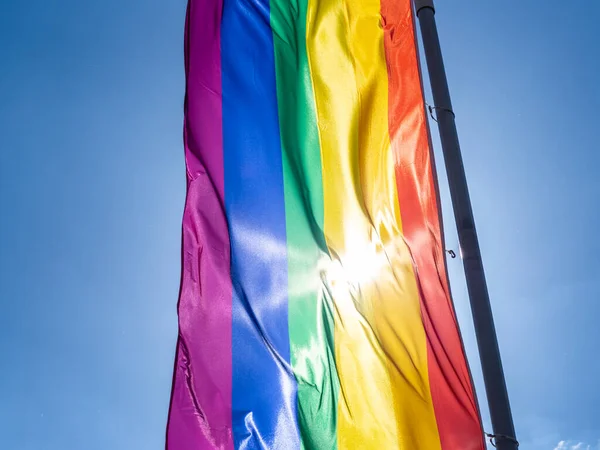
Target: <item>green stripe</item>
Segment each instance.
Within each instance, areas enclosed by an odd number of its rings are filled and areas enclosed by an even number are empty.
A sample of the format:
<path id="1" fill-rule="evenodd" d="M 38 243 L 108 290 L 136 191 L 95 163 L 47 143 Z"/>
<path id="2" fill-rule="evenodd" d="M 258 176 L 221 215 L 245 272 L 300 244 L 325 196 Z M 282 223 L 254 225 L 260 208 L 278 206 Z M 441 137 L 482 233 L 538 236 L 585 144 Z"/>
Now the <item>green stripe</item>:
<path id="1" fill-rule="evenodd" d="M 282 144 L 288 256 L 288 312 L 291 362 L 298 385 L 298 404 L 297 411 L 303 448 L 307 450 L 337 449 L 336 422 L 339 382 L 335 366 L 333 310 L 331 300 L 322 284 L 319 268 L 328 257 L 324 234 L 324 207 L 320 148 L 314 97 L 306 48 L 306 20 L 308 0 L 271 0 L 270 5 L 275 54 L 279 119 Z"/>

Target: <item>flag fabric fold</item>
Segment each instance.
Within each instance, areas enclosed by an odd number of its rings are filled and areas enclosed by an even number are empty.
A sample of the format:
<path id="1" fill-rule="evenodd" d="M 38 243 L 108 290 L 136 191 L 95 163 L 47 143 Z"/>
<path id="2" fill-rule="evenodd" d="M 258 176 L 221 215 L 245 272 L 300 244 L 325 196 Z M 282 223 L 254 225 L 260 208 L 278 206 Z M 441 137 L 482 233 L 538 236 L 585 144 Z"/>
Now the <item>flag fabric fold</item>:
<path id="1" fill-rule="evenodd" d="M 369 449 L 484 450 L 479 416 L 447 281 L 432 153 L 429 142 L 410 0 L 188 0 L 185 37 L 186 92 L 184 138 L 187 175 L 187 193 L 183 222 L 182 275 L 178 308 L 179 334 L 167 435 L 168 450 L 249 449 Z"/>

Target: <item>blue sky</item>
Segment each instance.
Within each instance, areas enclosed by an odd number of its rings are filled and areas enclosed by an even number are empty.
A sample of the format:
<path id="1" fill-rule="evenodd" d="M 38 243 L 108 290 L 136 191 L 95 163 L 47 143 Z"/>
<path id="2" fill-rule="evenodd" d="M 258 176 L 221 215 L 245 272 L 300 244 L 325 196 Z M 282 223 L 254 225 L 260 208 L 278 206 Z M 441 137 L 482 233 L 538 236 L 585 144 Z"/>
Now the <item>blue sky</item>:
<path id="1" fill-rule="evenodd" d="M 176 333 L 176 303 L 179 281 L 180 225 L 185 189 L 182 142 L 184 0 L 107 0 L 103 2 L 3 0 L 0 4 L 0 430 L 3 448 L 19 450 L 100 450 L 163 449 Z M 600 105 L 600 2 L 550 0 L 458 1 L 439 2 L 437 16 L 510 394 L 521 448 L 536 450 L 600 450 L 600 359 L 595 351 L 600 338 L 600 237 L 600 176 L 600 133 L 596 118 Z M 461 263 L 450 259 L 450 271 L 456 305 L 488 430 L 487 411 Z M 458 248 L 441 169 L 448 247 Z"/>

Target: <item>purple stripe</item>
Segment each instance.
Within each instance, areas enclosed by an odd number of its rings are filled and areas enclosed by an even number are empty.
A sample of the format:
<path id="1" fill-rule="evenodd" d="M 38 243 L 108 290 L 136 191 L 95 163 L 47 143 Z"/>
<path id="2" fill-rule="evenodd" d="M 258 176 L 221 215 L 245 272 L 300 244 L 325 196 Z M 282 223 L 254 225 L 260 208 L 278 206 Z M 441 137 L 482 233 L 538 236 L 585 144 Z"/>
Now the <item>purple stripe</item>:
<path id="1" fill-rule="evenodd" d="M 186 89 L 184 138 L 187 173 L 187 195 L 183 220 L 182 274 L 179 304 L 179 336 L 167 435 L 167 450 L 194 450 L 233 449 L 231 400 L 232 390 L 231 322 L 232 293 L 230 271 L 229 235 L 223 206 L 224 192 L 220 42 L 220 27 L 222 12 L 222 0 L 189 0 L 185 35 Z"/>

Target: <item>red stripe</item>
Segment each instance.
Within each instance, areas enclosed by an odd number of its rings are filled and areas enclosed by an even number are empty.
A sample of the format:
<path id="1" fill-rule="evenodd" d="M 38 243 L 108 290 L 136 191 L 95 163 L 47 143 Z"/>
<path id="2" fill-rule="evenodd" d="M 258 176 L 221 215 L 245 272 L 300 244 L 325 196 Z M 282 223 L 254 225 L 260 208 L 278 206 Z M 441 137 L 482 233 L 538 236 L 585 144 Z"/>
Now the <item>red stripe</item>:
<path id="1" fill-rule="evenodd" d="M 427 133 L 425 110 L 417 57 L 413 18 L 410 0 L 380 0 L 385 35 L 384 39 L 389 81 L 389 131 L 396 164 L 396 177 L 400 209 L 404 235 L 411 250 L 421 293 L 421 312 L 427 338 L 428 366 L 431 391 L 441 444 L 443 450 L 481 450 L 485 448 L 476 401 L 449 292 L 442 244 L 436 186 L 433 177 L 432 157 Z"/>

